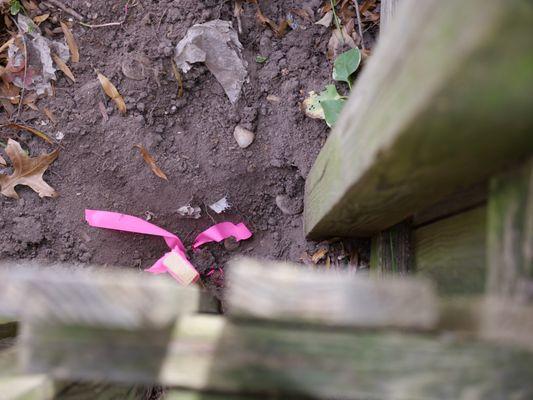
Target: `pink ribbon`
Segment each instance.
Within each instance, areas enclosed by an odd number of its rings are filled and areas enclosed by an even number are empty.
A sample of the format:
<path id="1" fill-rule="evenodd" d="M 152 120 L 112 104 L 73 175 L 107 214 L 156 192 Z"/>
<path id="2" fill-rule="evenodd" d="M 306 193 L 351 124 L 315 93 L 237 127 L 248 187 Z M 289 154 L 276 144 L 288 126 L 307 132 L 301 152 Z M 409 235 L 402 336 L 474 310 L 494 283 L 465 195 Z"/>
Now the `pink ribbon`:
<path id="1" fill-rule="evenodd" d="M 188 260 L 186 253 L 186 249 L 181 240 L 175 235 L 161 228 L 142 219 L 129 215 L 113 212 L 94 210 L 85 210 L 85 217 L 88 224 L 94 227 L 158 236 L 164 239 L 171 251 L 166 253 L 149 268 L 144 271 L 156 274 L 168 273 L 175 279 L 182 284 L 188 284 L 197 280 L 199 276 L 198 272 Z M 196 249 L 204 244 L 215 241 L 219 242 L 231 236 L 232 236 L 238 241 L 250 238 L 253 235 L 243 223 L 235 224 L 228 222 L 223 222 L 214 225 L 202 232 L 195 238 L 192 249 Z M 165 263 L 165 259 L 170 256 L 174 251 L 180 258 L 179 268 L 191 269 L 184 273 L 177 274 Z M 188 277 L 184 280 L 183 276 Z"/>

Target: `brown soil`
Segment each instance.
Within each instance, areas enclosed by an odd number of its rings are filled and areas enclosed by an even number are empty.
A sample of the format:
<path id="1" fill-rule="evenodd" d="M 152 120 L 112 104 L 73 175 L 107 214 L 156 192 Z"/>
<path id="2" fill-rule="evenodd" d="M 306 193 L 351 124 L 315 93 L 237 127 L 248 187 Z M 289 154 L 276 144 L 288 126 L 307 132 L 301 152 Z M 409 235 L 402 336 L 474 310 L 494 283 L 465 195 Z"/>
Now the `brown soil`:
<path id="1" fill-rule="evenodd" d="M 77 82 L 72 84 L 61 72 L 56 87 L 56 96 L 39 100 L 38 107 L 48 107 L 58 119 L 57 124 L 44 126 L 45 115 L 24 108 L 21 120 L 54 136 L 60 132 L 64 134 L 60 156 L 45 175 L 45 179 L 60 193 L 60 197 L 41 199 L 29 189 L 19 186 L 20 201 L 0 196 L 0 258 L 29 258 L 127 266 L 145 269 L 167 249 L 164 241 L 158 238 L 90 228 L 84 221 L 84 208 L 116 211 L 142 217 L 152 212 L 152 222 L 177 234 L 188 246 L 197 233 L 216 222 L 227 220 L 246 223 L 255 236 L 231 252 L 219 244 L 205 246 L 205 250 L 190 256 L 201 273 L 214 265 L 221 266 L 234 254 L 298 261 L 306 250 L 311 250 L 303 235 L 302 216 L 284 214 L 275 203 L 276 196 L 284 195 L 301 208 L 305 178 L 329 131 L 324 122 L 306 117 L 299 108 L 308 91 L 321 89 L 331 81 L 331 66 L 325 55 L 331 29 L 302 20 L 298 29 L 290 30 L 281 39 L 257 22 L 254 6 L 245 3 L 240 38 L 248 64 L 249 78 L 237 103 L 232 105 L 213 75 L 200 63 L 184 77 L 184 96 L 180 99 L 171 67 L 173 48 L 191 25 L 218 18 L 235 22 L 231 1 L 207 0 L 135 1 L 124 25 L 91 29 L 75 24 L 73 31 L 80 47 L 80 62 L 71 66 Z M 98 23 L 121 20 L 124 11 L 118 2 L 93 0 L 67 2 L 78 12 Z M 317 11 L 321 0 L 261 1 L 262 11 L 276 21 L 294 8 Z M 94 69 L 103 73 L 115 84 L 127 102 L 128 112 L 122 117 L 101 90 Z M 169 178 L 168 182 L 156 177 L 144 163 L 134 144 L 144 144 Z M 133 80 L 123 74 L 121 64 L 129 65 L 138 53 L 150 60 L 140 80 Z M 238 148 L 232 132 L 238 123 L 257 133 L 255 140 L 247 149 Z M 23 133 L 18 136 L 34 154 L 52 150 L 42 140 Z M 202 218 L 195 220 L 179 218 L 177 208 L 189 204 L 202 207 Z M 233 207 L 219 216 L 204 207 L 226 195 Z M 106 104 L 109 120 L 104 122 L 98 102 Z M 258 54 L 269 58 L 263 65 L 254 61 Z M 266 100 L 268 95 L 279 96 L 280 102 Z M 206 280 L 221 278 L 215 274 Z"/>

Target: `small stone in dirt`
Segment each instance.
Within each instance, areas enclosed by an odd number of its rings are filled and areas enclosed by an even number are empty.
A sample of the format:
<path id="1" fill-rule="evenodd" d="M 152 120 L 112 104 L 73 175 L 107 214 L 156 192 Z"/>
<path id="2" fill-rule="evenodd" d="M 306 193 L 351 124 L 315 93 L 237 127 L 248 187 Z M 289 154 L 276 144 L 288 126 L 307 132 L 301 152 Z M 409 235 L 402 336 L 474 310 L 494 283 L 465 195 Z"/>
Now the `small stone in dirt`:
<path id="1" fill-rule="evenodd" d="M 236 239 L 232 237 L 229 237 L 224 240 L 224 245 L 225 249 L 229 251 L 233 251 L 237 249 L 239 247 L 239 243 Z"/>
<path id="2" fill-rule="evenodd" d="M 234 133 L 234 137 L 238 144 L 240 148 L 246 148 L 251 145 L 254 140 L 255 136 L 254 133 L 238 125 L 235 128 Z"/>
<path id="3" fill-rule="evenodd" d="M 139 112 L 144 112 L 145 110 L 145 104 L 141 102 L 139 103 L 137 103 L 136 107 Z"/>
<path id="4" fill-rule="evenodd" d="M 303 202 L 301 198 L 291 198 L 287 196 L 283 195 L 277 195 L 275 201 L 277 206 L 284 214 L 289 215 L 295 215 L 300 214 L 303 210 Z"/>

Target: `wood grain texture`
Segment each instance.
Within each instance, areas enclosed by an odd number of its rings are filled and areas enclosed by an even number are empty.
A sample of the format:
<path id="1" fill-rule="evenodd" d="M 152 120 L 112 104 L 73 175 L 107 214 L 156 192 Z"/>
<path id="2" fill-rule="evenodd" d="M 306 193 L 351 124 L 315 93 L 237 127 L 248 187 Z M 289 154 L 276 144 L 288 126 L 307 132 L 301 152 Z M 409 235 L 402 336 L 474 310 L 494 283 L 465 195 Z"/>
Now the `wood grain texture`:
<path id="1" fill-rule="evenodd" d="M 32 320 L 40 320 L 52 323 L 60 321 L 73 323 L 111 326 L 127 328 L 137 328 L 145 326 L 160 327 L 172 324 L 179 314 L 197 312 L 199 305 L 198 291 L 193 288 L 180 287 L 173 279 L 124 271 L 97 270 L 72 272 L 67 268 L 50 270 L 20 267 L 10 270 L 0 270 L 0 315 L 10 315 Z"/>
<path id="2" fill-rule="evenodd" d="M 431 279 L 436 283 L 439 293 L 450 295 L 478 294 L 484 292 L 485 288 L 486 264 L 486 207 L 480 207 L 414 230 L 414 247 L 415 269 L 417 274 Z"/>
<path id="3" fill-rule="evenodd" d="M 393 275 L 405 275 L 413 269 L 412 266 L 413 261 L 412 236 L 411 221 L 405 221 L 377 234 L 372 237 L 370 267 L 372 271 L 379 276 Z"/>
<path id="4" fill-rule="evenodd" d="M 316 330 L 228 321 L 216 316 L 183 316 L 168 339 L 139 337 L 129 330 L 111 335 L 99 327 L 88 328 L 51 326 L 30 326 L 23 344 L 27 357 L 26 368 L 32 371 L 46 371 L 56 378 L 71 379 L 105 379 L 118 382 L 158 382 L 164 385 L 174 385 L 185 389 L 210 390 L 222 393 L 258 393 L 286 398 L 292 395 L 319 398 L 359 399 L 364 398 L 395 399 L 445 399 L 491 400 L 512 398 L 524 400 L 533 397 L 533 355 L 509 348 L 498 348 L 466 341 L 410 334 Z"/>
<path id="5" fill-rule="evenodd" d="M 399 0 L 381 0 L 380 27 L 380 35 L 382 35 L 389 29 L 394 16 L 401 1 Z"/>
<path id="6" fill-rule="evenodd" d="M 437 299 L 432 286 L 427 280 L 413 278 L 377 279 L 355 275 L 340 271 L 329 271 L 311 270 L 304 266 L 246 259 L 232 261 L 228 276 L 229 288 L 226 294 L 227 312 L 232 316 L 284 321 L 309 322 L 332 326 L 344 326 L 375 329 L 390 327 L 404 329 L 430 329 L 434 327 L 438 318 Z"/>
<path id="7" fill-rule="evenodd" d="M 360 76 L 338 122 L 319 155 L 306 181 L 304 220 L 306 235 L 311 238 L 338 236 L 371 236 L 411 216 L 457 190 L 485 180 L 510 162 L 525 158 L 532 153 L 533 99 L 532 95 L 533 67 L 530 38 L 533 34 L 533 3 L 525 0 L 496 1 L 472 0 L 428 1 L 405 0 L 389 33 L 381 38 L 372 57 Z"/>
<path id="8" fill-rule="evenodd" d="M 488 209 L 488 242 L 487 255 L 489 266 L 488 290 L 492 293 L 506 297 L 512 297 L 519 301 L 527 303 L 533 303 L 533 157 L 521 167 L 495 177 L 491 181 Z"/>

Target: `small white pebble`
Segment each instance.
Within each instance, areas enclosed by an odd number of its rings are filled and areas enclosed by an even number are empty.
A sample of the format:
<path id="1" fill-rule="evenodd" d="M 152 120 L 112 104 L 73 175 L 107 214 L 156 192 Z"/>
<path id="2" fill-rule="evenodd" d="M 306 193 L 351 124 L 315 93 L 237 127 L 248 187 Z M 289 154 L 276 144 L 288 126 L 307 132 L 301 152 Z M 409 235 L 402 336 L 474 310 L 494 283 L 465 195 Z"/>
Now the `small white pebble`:
<path id="1" fill-rule="evenodd" d="M 64 137 L 64 133 L 60 131 L 58 131 L 55 135 L 56 140 L 61 141 Z"/>
<path id="2" fill-rule="evenodd" d="M 236 141 L 240 148 L 246 148 L 251 145 L 254 140 L 255 136 L 254 133 L 238 125 L 235 128 L 234 133 L 234 137 Z"/>

